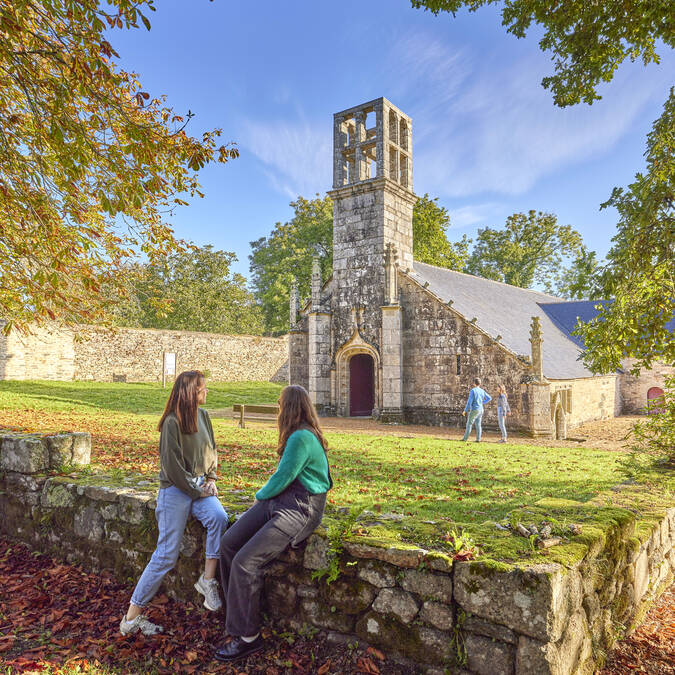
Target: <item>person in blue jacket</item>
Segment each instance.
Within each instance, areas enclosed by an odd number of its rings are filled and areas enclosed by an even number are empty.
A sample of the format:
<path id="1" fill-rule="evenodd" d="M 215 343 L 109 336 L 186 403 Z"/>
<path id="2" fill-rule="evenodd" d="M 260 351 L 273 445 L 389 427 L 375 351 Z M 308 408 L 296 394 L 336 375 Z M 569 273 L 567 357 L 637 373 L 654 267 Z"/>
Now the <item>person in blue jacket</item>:
<path id="1" fill-rule="evenodd" d="M 326 502 L 326 494 L 332 484 L 326 452 L 327 445 L 320 427 L 316 411 L 305 388 L 297 385 L 284 387 L 279 402 L 278 425 L 279 433 L 277 451 L 279 461 L 275 472 L 256 494 L 256 502 L 225 533 L 220 542 L 220 562 L 221 584 L 226 597 L 226 630 L 231 639 L 215 651 L 215 658 L 221 661 L 232 661 L 246 656 L 261 649 L 265 644 L 260 634 L 261 618 L 261 596 L 264 566 L 279 555 L 289 545 L 296 546 L 310 535 L 321 522 Z"/>
<path id="2" fill-rule="evenodd" d="M 491 400 L 490 395 L 480 387 L 481 381 L 478 377 L 474 379 L 474 386 L 471 390 L 465 408 L 462 414 L 467 417 L 465 434 L 462 440 L 467 442 L 472 428 L 475 422 L 476 428 L 476 442 L 480 442 L 482 434 L 482 418 L 484 410 L 484 404 Z"/>

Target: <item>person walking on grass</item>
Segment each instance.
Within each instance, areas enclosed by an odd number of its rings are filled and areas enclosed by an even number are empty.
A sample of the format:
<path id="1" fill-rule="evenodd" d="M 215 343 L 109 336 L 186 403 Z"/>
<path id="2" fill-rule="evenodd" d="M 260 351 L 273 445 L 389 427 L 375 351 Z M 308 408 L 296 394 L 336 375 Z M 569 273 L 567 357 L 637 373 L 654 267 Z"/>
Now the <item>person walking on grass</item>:
<path id="1" fill-rule="evenodd" d="M 262 649 L 264 642 L 260 634 L 261 620 L 261 595 L 264 566 L 278 556 L 289 545 L 296 546 L 310 535 L 321 522 L 325 506 L 327 491 L 333 486 L 326 454 L 327 445 L 319 425 L 317 414 L 306 390 L 298 384 L 284 387 L 279 400 L 277 453 L 280 459 L 275 472 L 256 494 L 256 501 L 224 534 L 220 543 L 220 563 L 221 583 L 226 597 L 226 619 L 225 628 L 231 639 L 215 651 L 215 658 L 221 661 L 234 661 Z"/>
<path id="2" fill-rule="evenodd" d="M 177 377 L 158 426 L 160 433 L 160 486 L 155 513 L 159 530 L 157 547 L 134 589 L 128 611 L 121 620 L 120 629 L 123 636 L 141 631 L 144 635 L 152 635 L 162 631 L 162 627 L 149 621 L 142 612 L 156 593 L 164 577 L 176 564 L 181 546 L 184 530 L 190 515 L 194 515 L 207 529 L 205 570 L 195 584 L 196 590 L 204 596 L 204 606 L 212 612 L 222 607 L 216 576 L 218 564 L 220 540 L 228 525 L 228 516 L 217 497 L 216 476 L 217 454 L 212 425 L 207 411 L 199 406 L 205 404 L 207 392 L 204 375 L 197 370 L 183 372 Z"/>
<path id="3" fill-rule="evenodd" d="M 501 438 L 499 443 L 507 443 L 506 416 L 511 412 L 505 388 L 503 384 L 498 384 L 498 391 L 497 407 L 498 417 L 498 423 L 501 434 Z"/>
<path id="4" fill-rule="evenodd" d="M 492 400 L 489 394 L 480 387 L 481 381 L 479 378 L 474 378 L 474 386 L 471 390 L 464 410 L 462 414 L 464 416 L 468 415 L 466 422 L 466 428 L 464 436 L 462 440 L 467 442 L 472 428 L 475 422 L 476 428 L 476 442 L 480 442 L 482 434 L 482 418 L 484 410 L 484 404 Z"/>

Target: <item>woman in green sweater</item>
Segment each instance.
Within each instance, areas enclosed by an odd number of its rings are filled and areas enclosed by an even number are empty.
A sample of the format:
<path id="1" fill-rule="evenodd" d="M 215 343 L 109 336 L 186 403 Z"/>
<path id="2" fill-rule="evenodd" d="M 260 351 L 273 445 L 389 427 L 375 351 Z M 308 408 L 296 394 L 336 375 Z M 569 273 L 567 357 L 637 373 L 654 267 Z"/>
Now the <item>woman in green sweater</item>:
<path id="1" fill-rule="evenodd" d="M 166 573 L 174 567 L 178 558 L 186 524 L 190 515 L 195 516 L 207 529 L 205 570 L 194 587 L 205 597 L 204 606 L 213 612 L 222 607 L 216 577 L 220 540 L 228 525 L 228 516 L 217 497 L 216 479 L 217 454 L 213 430 L 209 416 L 205 409 L 198 407 L 206 402 L 207 391 L 204 376 L 200 371 L 187 371 L 178 375 L 159 423 L 160 485 L 155 513 L 159 531 L 157 547 L 134 589 L 128 611 L 121 620 L 120 630 L 123 635 L 141 632 L 145 635 L 151 635 L 162 631 L 162 627 L 151 622 L 143 615 L 143 610 L 157 591 Z"/>
<path id="2" fill-rule="evenodd" d="M 305 389 L 292 384 L 282 391 L 279 403 L 278 427 L 279 431 L 277 452 L 280 458 L 276 471 L 256 494 L 256 502 L 224 534 L 220 543 L 220 562 L 221 584 L 226 597 L 226 630 L 232 639 L 217 650 L 215 656 L 222 661 L 231 661 L 248 655 L 263 648 L 263 641 L 260 635 L 260 599 L 263 579 L 262 568 L 281 553 L 289 545 L 296 546 L 310 535 L 321 522 L 325 506 L 326 494 L 332 485 L 326 453 L 326 445 L 314 407 Z"/>

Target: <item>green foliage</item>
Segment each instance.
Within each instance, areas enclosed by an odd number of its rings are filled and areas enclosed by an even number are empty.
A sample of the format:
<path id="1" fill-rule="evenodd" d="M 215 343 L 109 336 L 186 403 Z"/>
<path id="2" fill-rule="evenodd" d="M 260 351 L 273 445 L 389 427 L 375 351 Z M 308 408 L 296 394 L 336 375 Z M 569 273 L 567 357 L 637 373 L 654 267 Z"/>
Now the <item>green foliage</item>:
<path id="1" fill-rule="evenodd" d="M 197 138 L 186 135 L 185 127 L 192 114 L 182 117 L 145 91 L 135 75 L 122 70 L 114 63 L 117 55 L 111 43 L 117 30 L 151 26 L 144 12 L 154 11 L 154 0 L 112 0 L 101 5 L 95 0 L 0 0 L 0 171 L 0 314 L 8 320 L 4 330 L 55 319 L 67 323 L 105 319 L 108 299 L 99 292 L 104 283 L 124 293 L 122 278 L 117 272 L 140 252 L 153 262 L 182 247 L 164 218 L 188 197 L 202 196 L 196 172 L 212 161 L 225 162 L 239 154 L 235 148 L 215 145 L 220 131 L 205 132 Z"/>
<path id="2" fill-rule="evenodd" d="M 332 201 L 329 197 L 322 198 L 318 195 L 312 201 L 300 197 L 290 205 L 294 208 L 294 217 L 287 223 L 277 223 L 271 234 L 251 243 L 252 253 L 249 257 L 252 283 L 255 295 L 262 308 L 266 333 L 279 334 L 286 332 L 289 327 L 289 299 L 291 286 L 296 280 L 300 299 L 308 298 L 311 292 L 311 278 L 312 258 L 318 255 L 321 266 L 323 280 L 328 279 L 332 273 L 333 234 Z M 445 231 L 449 224 L 447 210 L 426 194 L 413 207 L 414 256 L 416 260 L 453 269 L 461 269 L 468 258 L 468 241 L 465 236 L 460 242 L 453 244 L 448 241 Z"/>
<path id="3" fill-rule="evenodd" d="M 584 362 L 594 371 L 606 373 L 621 367 L 626 358 L 635 358 L 633 372 L 637 373 L 642 368 L 650 368 L 656 359 L 670 364 L 675 362 L 675 336 L 666 327 L 675 314 L 675 283 L 673 262 L 675 258 L 675 89 L 671 89 L 663 114 L 654 124 L 648 137 L 645 173 L 638 173 L 627 189 L 615 188 L 610 198 L 602 207 L 616 207 L 620 217 L 617 233 L 607 257 L 608 262 L 603 274 L 604 287 L 615 297 L 615 301 L 604 308 L 596 319 L 578 328 L 577 333 L 585 340 Z"/>
<path id="4" fill-rule="evenodd" d="M 261 335 L 263 329 L 262 314 L 242 275 L 230 272 L 231 264 L 237 260 L 235 253 L 215 250 L 210 245 L 202 247 L 192 246 L 186 250 L 174 253 L 161 260 L 131 267 L 124 274 L 127 286 L 127 295 L 113 310 L 116 323 L 121 326 L 237 334 Z"/>
<path id="5" fill-rule="evenodd" d="M 580 234 L 569 225 L 558 225 L 556 215 L 530 210 L 527 214 L 517 213 L 508 218 L 504 229 L 498 230 L 488 227 L 478 230 L 477 242 L 467 264 L 466 271 L 479 276 L 530 289 L 536 283 L 544 287 L 547 292 L 553 292 L 565 258 L 582 256 L 585 252 Z"/>
<path id="6" fill-rule="evenodd" d="M 605 289 L 602 283 L 601 275 L 602 269 L 594 251 L 589 251 L 584 247 L 573 261 L 569 267 L 562 269 L 556 281 L 555 295 L 571 300 L 598 300 L 606 297 Z"/>
<path id="7" fill-rule="evenodd" d="M 293 281 L 297 280 L 300 298 L 309 297 L 311 290 L 311 277 L 312 257 L 319 256 L 323 280 L 327 279 L 332 272 L 332 200 L 328 197 L 322 198 L 318 195 L 311 200 L 300 197 L 289 205 L 294 209 L 294 217 L 287 223 L 277 223 L 270 235 L 251 242 L 252 252 L 250 256 L 251 283 L 256 297 L 262 308 L 265 332 L 275 334 L 285 333 L 289 327 L 289 297 Z"/>
<path id="8" fill-rule="evenodd" d="M 312 578 L 320 580 L 324 577 L 328 585 L 339 578 L 340 570 L 339 566 L 340 556 L 344 547 L 344 542 L 350 535 L 353 527 L 357 520 L 362 509 L 351 509 L 349 514 L 346 518 L 333 522 L 329 526 L 327 535 L 328 545 L 326 553 L 327 563 L 327 567 L 316 570 L 312 573 Z"/>
<path id="9" fill-rule="evenodd" d="M 474 12 L 485 5 L 502 5 L 502 25 L 517 38 L 523 38 L 535 23 L 535 33 L 544 35 L 539 40 L 540 49 L 551 53 L 555 66 L 555 75 L 543 78 L 542 85 L 552 91 L 555 103 L 561 107 L 584 102 L 590 104 L 601 98 L 597 92 L 598 86 L 611 80 L 617 69 L 627 57 L 632 61 L 639 59 L 646 65 L 651 62 L 660 62 L 655 45 L 660 41 L 675 48 L 675 31 L 672 0 L 627 0 L 623 2 L 564 2 L 552 3 L 548 0 L 411 0 L 413 7 L 428 9 L 434 13 L 449 12 L 453 14 L 464 8 Z"/>
<path id="10" fill-rule="evenodd" d="M 621 465 L 628 476 L 632 478 L 642 478 L 656 467 L 663 467 L 675 469 L 675 376 L 670 376 L 666 380 L 663 396 L 649 402 L 649 414 L 644 421 L 637 422 L 633 428 L 629 454 L 622 460 Z"/>
<path id="11" fill-rule="evenodd" d="M 450 226 L 450 219 L 446 208 L 438 205 L 438 198 L 431 199 L 427 193 L 418 199 L 413 210 L 413 257 L 417 261 L 454 270 L 462 270 L 468 261 L 468 248 L 470 241 L 465 234 L 459 243 L 452 243 L 448 241 L 446 231 Z"/>

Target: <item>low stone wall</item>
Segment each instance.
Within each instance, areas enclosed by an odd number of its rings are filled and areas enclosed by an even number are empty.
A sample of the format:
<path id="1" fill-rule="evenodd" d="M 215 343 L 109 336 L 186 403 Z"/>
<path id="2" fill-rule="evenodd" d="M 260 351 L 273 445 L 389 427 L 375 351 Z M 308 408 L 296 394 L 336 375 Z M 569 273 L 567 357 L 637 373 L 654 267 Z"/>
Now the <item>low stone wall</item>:
<path id="1" fill-rule="evenodd" d="M 162 378 L 163 352 L 175 353 L 177 372 L 193 369 L 208 370 L 212 379 L 219 381 L 288 381 L 288 342 L 286 337 L 276 338 L 239 335 L 226 335 L 185 331 L 120 328 L 114 330 L 93 326 L 80 325 L 72 329 L 59 329 L 52 327 L 36 328 L 31 335 L 23 336 L 12 330 L 8 336 L 0 336 L 0 379 L 89 380 L 107 382 L 118 380 L 132 382 L 159 382 Z"/>
<path id="2" fill-rule="evenodd" d="M 265 584 L 266 611 L 276 624 L 299 628 L 304 624 L 327 630 L 332 640 L 359 640 L 377 646 L 391 655 L 415 664 L 420 671 L 440 674 L 446 671 L 484 675 L 559 675 L 591 673 L 614 640 L 627 629 L 645 603 L 662 589 L 675 568 L 675 507 L 649 530 L 636 529 L 636 516 L 626 510 L 598 536 L 579 544 L 579 556 L 568 565 L 540 564 L 521 568 L 490 562 L 453 562 L 445 555 L 402 544 L 390 545 L 360 537 L 340 538 L 339 521 L 326 517 L 330 535 L 321 527 L 300 549 L 290 550 L 268 567 Z M 2 480 L 0 484 L 0 531 L 72 562 L 82 562 L 93 570 L 111 568 L 119 579 L 134 583 L 154 549 L 157 533 L 154 515 L 156 482 L 139 478 L 116 481 L 102 476 L 51 476 L 41 473 L 58 441 L 13 435 L 2 442 Z M 177 567 L 164 581 L 167 592 L 175 598 L 197 600 L 193 585 L 203 561 L 204 533 L 197 521 L 189 522 Z M 252 499 L 239 490 L 220 495 L 230 514 L 243 511 Z M 328 542 L 339 541 L 343 550 L 334 558 L 340 575 L 331 584 L 315 578 L 317 570 L 327 570 L 336 551 Z M 17 460 L 27 454 L 34 460 Z"/>

